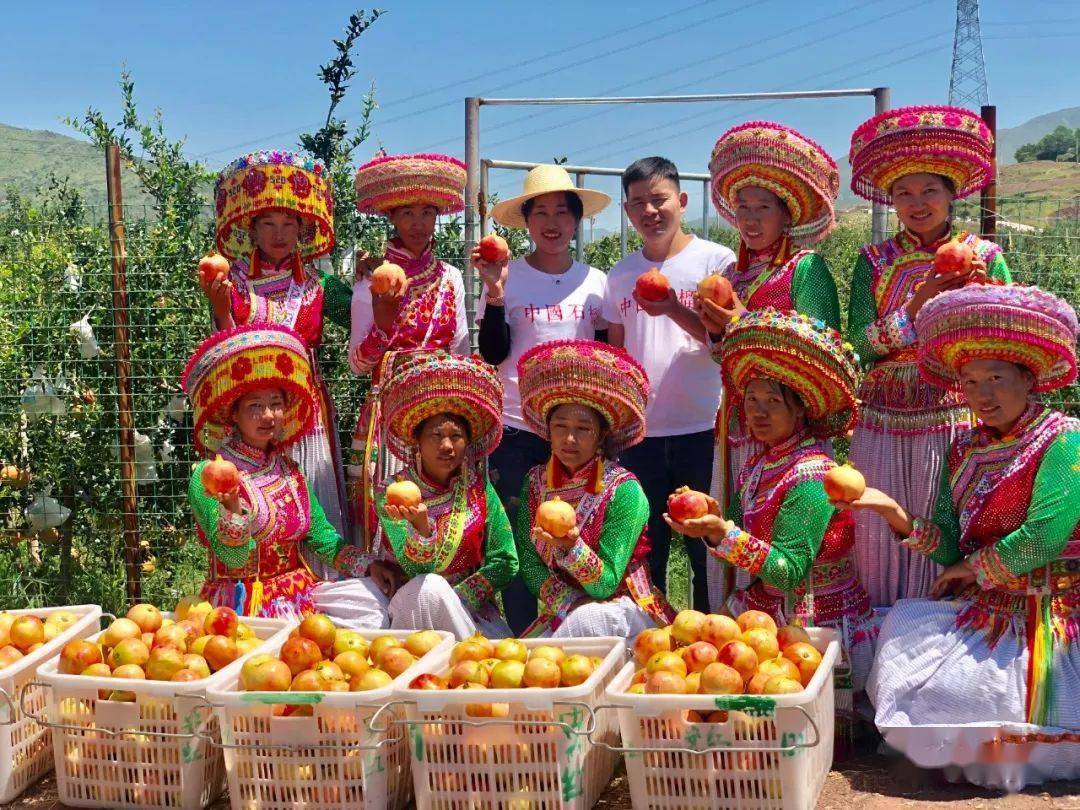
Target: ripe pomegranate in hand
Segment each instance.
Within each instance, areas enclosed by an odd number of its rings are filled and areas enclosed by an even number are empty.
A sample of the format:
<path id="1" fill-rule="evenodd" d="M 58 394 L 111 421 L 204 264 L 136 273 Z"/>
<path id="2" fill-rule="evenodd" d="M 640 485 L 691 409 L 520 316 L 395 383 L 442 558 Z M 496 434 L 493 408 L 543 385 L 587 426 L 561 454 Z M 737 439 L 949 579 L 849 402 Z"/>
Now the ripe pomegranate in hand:
<path id="1" fill-rule="evenodd" d="M 722 308 L 729 308 L 733 301 L 733 289 L 729 280 L 717 272 L 706 277 L 698 284 L 697 291 L 700 298 L 704 300 L 710 300 Z"/>
<path id="2" fill-rule="evenodd" d="M 834 467 L 827 472 L 823 481 L 823 486 L 829 498 L 835 501 L 849 502 L 857 500 L 864 494 L 866 486 L 864 476 L 852 466 L 846 464 Z"/>
<path id="3" fill-rule="evenodd" d="M 227 278 L 230 267 L 229 262 L 223 255 L 216 253 L 207 255 L 201 258 L 198 265 L 198 270 L 201 280 L 206 284 L 211 283 L 223 274 Z"/>
<path id="4" fill-rule="evenodd" d="M 392 482 L 387 488 L 385 496 L 387 505 L 408 508 L 418 507 L 422 499 L 421 491 L 416 484 L 408 480 Z"/>
<path id="5" fill-rule="evenodd" d="M 709 503 L 706 494 L 682 486 L 670 495 L 667 503 L 668 513 L 673 520 L 680 523 L 690 519 L 696 519 L 706 516 L 709 512 Z"/>
<path id="6" fill-rule="evenodd" d="M 549 500 L 544 502 L 537 508 L 536 519 L 536 524 L 554 538 L 564 538 L 577 523 L 576 512 L 572 506 L 556 496 Z"/>
<path id="7" fill-rule="evenodd" d="M 940 274 L 959 271 L 965 273 L 970 272 L 975 253 L 970 246 L 955 240 L 950 240 L 938 248 L 935 254 L 933 265 L 935 273 Z"/>
<path id="8" fill-rule="evenodd" d="M 240 480 L 238 470 L 234 464 L 217 455 L 215 459 L 204 466 L 201 475 L 201 482 L 207 494 L 213 496 L 228 495 L 234 492 L 239 488 Z"/>
<path id="9" fill-rule="evenodd" d="M 502 264 L 508 261 L 510 256 L 508 244 L 502 237 L 497 234 L 489 234 L 479 241 L 478 246 L 480 257 L 483 261 L 495 264 Z"/>
<path id="10" fill-rule="evenodd" d="M 396 287 L 399 293 L 403 292 L 408 283 L 404 270 L 396 264 L 385 262 L 373 271 L 371 281 L 371 291 L 378 295 L 385 294 Z"/>
<path id="11" fill-rule="evenodd" d="M 645 301 L 658 302 L 667 299 L 671 289 L 670 283 L 666 276 L 654 267 L 638 277 L 635 284 L 635 291 L 638 297 Z"/>

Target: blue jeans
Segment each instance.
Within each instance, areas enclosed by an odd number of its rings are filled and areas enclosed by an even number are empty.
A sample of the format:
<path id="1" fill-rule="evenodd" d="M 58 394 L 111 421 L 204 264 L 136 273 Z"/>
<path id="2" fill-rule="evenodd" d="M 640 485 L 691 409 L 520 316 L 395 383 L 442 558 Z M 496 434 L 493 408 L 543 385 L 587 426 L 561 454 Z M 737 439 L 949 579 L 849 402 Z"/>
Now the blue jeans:
<path id="1" fill-rule="evenodd" d="M 668 497 L 677 487 L 685 485 L 708 494 L 710 488 L 713 462 L 714 440 L 712 430 L 695 433 L 645 439 L 639 444 L 623 452 L 618 461 L 638 477 L 650 505 L 648 531 L 651 542 L 649 561 L 651 575 L 655 585 L 666 592 L 666 575 L 671 543 L 671 531 L 663 519 Z M 693 576 L 692 607 L 708 613 L 708 591 L 705 566 L 706 553 L 703 541 L 688 538 L 686 545 Z"/>
<path id="2" fill-rule="evenodd" d="M 489 472 L 494 487 L 512 523 L 516 527 L 518 502 L 524 480 L 531 467 L 546 463 L 550 455 L 550 447 L 547 442 L 529 431 L 504 426 L 502 441 L 489 458 Z M 537 599 L 527 588 L 522 577 L 519 573 L 502 592 L 507 621 L 516 635 L 520 635 L 537 617 Z"/>

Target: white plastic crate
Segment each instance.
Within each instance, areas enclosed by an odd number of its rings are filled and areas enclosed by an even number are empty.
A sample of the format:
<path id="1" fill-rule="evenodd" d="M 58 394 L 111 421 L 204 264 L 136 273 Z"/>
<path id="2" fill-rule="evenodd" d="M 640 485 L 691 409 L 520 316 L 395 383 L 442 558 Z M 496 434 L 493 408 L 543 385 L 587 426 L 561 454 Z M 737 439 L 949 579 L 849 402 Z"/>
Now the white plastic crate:
<path id="1" fill-rule="evenodd" d="M 59 802 L 69 806 L 139 810 L 155 808 L 200 809 L 218 797 L 225 787 L 225 770 L 221 751 L 210 744 L 218 735 L 217 723 L 205 699 L 205 691 L 215 683 L 235 676 L 246 659 L 262 650 L 262 645 L 206 679 L 179 683 L 174 682 L 65 675 L 57 672 L 58 659 L 50 660 L 39 669 L 39 677 L 47 686 L 47 712 L 54 739 L 54 754 Z M 240 617 L 261 640 L 284 640 L 295 623 L 288 620 Z M 99 699 L 98 690 L 120 690 L 135 693 L 135 702 L 120 702 Z"/>
<path id="2" fill-rule="evenodd" d="M 840 654 L 836 631 L 823 628 L 807 628 L 812 644 L 823 653 L 822 662 L 810 683 L 801 693 L 769 696 L 739 695 L 657 695 L 627 694 L 637 666 L 628 663 L 611 682 L 605 700 L 618 712 L 632 801 L 637 810 L 813 810 L 831 765 L 834 729 L 833 671 Z M 689 722 L 687 712 L 692 710 L 705 715 L 715 711 L 727 711 L 727 720 L 716 723 Z"/>
<path id="3" fill-rule="evenodd" d="M 380 732 L 371 731 L 368 721 L 392 697 L 394 684 L 405 683 L 429 668 L 431 662 L 455 643 L 451 633 L 440 632 L 443 641 L 385 688 L 361 692 L 238 692 L 238 672 L 217 684 L 206 694 L 218 718 L 225 757 L 231 806 L 236 809 L 283 810 L 306 806 L 326 810 L 397 810 L 406 806 L 411 796 L 408 738 L 403 727 L 392 727 Z M 273 704 L 311 704 L 313 716 L 274 716 Z M 389 635 L 403 640 L 414 631 L 360 630 L 366 639 Z M 284 642 L 284 638 L 267 645 L 264 651 L 276 653 Z"/>
<path id="4" fill-rule="evenodd" d="M 612 713 L 599 717 L 593 710 L 602 701 L 605 688 L 625 658 L 625 639 L 602 637 L 573 639 L 522 639 L 527 648 L 551 644 L 568 652 L 603 658 L 593 674 L 580 686 L 545 689 L 431 690 L 397 689 L 394 707 L 405 704 L 417 808 L 428 810 L 513 810 L 529 808 L 536 810 L 585 810 L 593 806 L 612 778 L 616 756 L 610 748 L 595 743 L 615 744 L 618 734 Z M 505 719 L 474 718 L 465 714 L 465 704 L 507 703 L 510 711 Z M 450 650 L 445 650 L 425 671 L 442 674 L 449 668 Z M 382 713 L 371 722 L 378 726 L 391 725 Z"/>
<path id="5" fill-rule="evenodd" d="M 68 611 L 78 616 L 77 621 L 49 642 L 9 667 L 0 670 L 0 804 L 10 802 L 32 784 L 51 770 L 53 765 L 51 732 L 19 709 L 16 704 L 21 692 L 25 691 L 24 699 L 30 712 L 39 715 L 47 701 L 44 688 L 33 683 L 41 664 L 58 654 L 69 641 L 87 637 L 97 632 L 101 609 L 96 604 L 4 611 L 14 615 L 33 615 L 42 618 L 63 611 Z"/>

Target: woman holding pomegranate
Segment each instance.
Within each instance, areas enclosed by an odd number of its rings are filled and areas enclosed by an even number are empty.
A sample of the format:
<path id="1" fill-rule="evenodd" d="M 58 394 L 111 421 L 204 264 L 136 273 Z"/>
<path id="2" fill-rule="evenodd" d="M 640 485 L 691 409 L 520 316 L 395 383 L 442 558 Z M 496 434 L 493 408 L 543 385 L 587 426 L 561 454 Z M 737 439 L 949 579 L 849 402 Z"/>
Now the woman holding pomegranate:
<path id="1" fill-rule="evenodd" d="M 516 513 L 517 499 L 529 468 L 544 462 L 550 453 L 547 443 L 529 427 L 522 413 L 517 364 L 524 351 L 547 341 L 563 339 L 592 339 L 608 326 L 601 313 L 606 285 L 606 274 L 574 260 L 569 249 L 582 217 L 593 217 L 607 206 L 611 199 L 601 192 L 576 188 L 566 170 L 556 165 L 536 166 L 525 176 L 523 194 L 497 203 L 491 214 L 496 222 L 509 228 L 527 228 L 535 249 L 527 256 L 511 261 L 507 250 L 491 251 L 487 236 L 473 252 L 472 263 L 485 285 L 477 315 L 480 323 L 478 339 L 481 356 L 497 368 L 504 387 L 503 438 L 491 459 L 492 475 L 497 492 L 511 516 Z M 520 633 L 536 618 L 534 599 L 518 576 L 503 595 L 508 618 L 514 631 Z"/>
<path id="2" fill-rule="evenodd" d="M 835 223 L 834 204 L 840 186 L 836 163 L 821 146 L 791 128 L 773 122 L 755 121 L 738 125 L 720 136 L 710 159 L 712 199 L 719 213 L 740 231 L 738 262 L 728 276 L 729 285 L 700 289 L 696 304 L 699 315 L 713 337 L 713 358 L 719 363 L 720 337 L 732 319 L 745 311 L 769 307 L 800 312 L 838 330 L 842 327 L 836 284 L 824 259 L 811 248 L 830 233 Z M 721 502 L 727 502 L 748 459 L 764 449 L 752 436 L 730 397 L 725 397 L 717 415 L 712 494 Z M 707 565 L 711 603 L 721 605 L 735 586 L 749 584 L 747 579 L 710 557 Z"/>
<path id="3" fill-rule="evenodd" d="M 668 625 L 675 616 L 663 594 L 653 587 L 648 564 L 648 501 L 637 478 L 613 461 L 619 453 L 643 439 L 650 382 L 641 366 L 623 350 L 588 340 L 542 342 L 520 356 L 517 371 L 523 415 L 530 429 L 550 444 L 549 460 L 530 469 L 522 486 L 515 533 L 523 580 L 539 607 L 539 616 L 524 635 L 566 637 L 619 636 L 631 639 L 647 627 Z"/>
<path id="4" fill-rule="evenodd" d="M 931 599 L 898 600 L 884 620 L 867 692 L 876 709 L 876 722 L 886 735 L 895 727 L 1001 723 L 1027 743 L 1036 732 L 1049 737 L 1032 757 L 1045 779 L 1076 778 L 1080 771 L 1080 745 L 1060 738 L 1062 729 L 1080 729 L 1080 644 L 1080 505 L 1075 492 L 1080 445 L 1080 422 L 1040 403 L 1034 395 L 1069 385 L 1076 377 L 1077 316 L 1066 302 L 1033 286 L 973 285 L 937 296 L 922 307 L 915 322 L 919 368 L 925 381 L 956 392 L 978 420 L 974 427 L 960 432 L 946 459 L 933 512 L 913 513 L 885 492 L 871 487 L 847 506 L 881 516 L 904 547 L 945 567 L 930 589 Z"/>
<path id="5" fill-rule="evenodd" d="M 197 463 L 190 482 L 189 495 L 199 538 L 208 547 L 210 572 L 200 597 L 215 605 L 231 607 L 244 616 L 273 616 L 316 611 L 319 580 L 305 563 L 301 550 L 305 545 L 310 555 L 346 577 L 369 575 L 375 580 L 332 582 L 337 591 L 348 587 L 361 594 L 375 585 L 391 589 L 400 573 L 387 563 L 374 562 L 346 542 L 327 519 L 314 488 L 287 451 L 312 429 L 318 408 L 308 346 L 300 335 L 280 325 L 247 325 L 217 332 L 199 345 L 183 372 L 181 383 L 193 406 L 195 446 L 200 454 L 217 454 L 217 460 Z"/>
<path id="6" fill-rule="evenodd" d="M 388 241 L 381 261 L 351 252 L 345 259 L 346 268 L 353 267 L 357 280 L 352 303 L 349 363 L 355 374 L 370 375 L 376 389 L 393 374 L 395 354 L 420 350 L 446 350 L 466 356 L 470 351 L 463 280 L 460 270 L 435 256 L 434 234 L 438 216 L 464 211 L 465 165 L 453 157 L 434 154 L 412 155 L 381 156 L 361 166 L 356 173 L 357 208 L 361 213 L 386 217 L 393 227 L 394 236 Z M 398 467 L 388 452 L 380 455 L 372 441 L 380 430 L 379 401 L 371 396 L 361 412 L 352 440 L 351 495 L 354 521 L 364 546 L 369 548 L 377 526 L 372 507 L 373 487 Z"/>
<path id="7" fill-rule="evenodd" d="M 382 390 L 382 447 L 387 447 L 405 465 L 394 481 L 378 487 L 375 503 L 379 520 L 376 547 L 388 546 L 407 579 L 389 600 L 369 588 L 393 628 L 445 630 L 464 638 L 479 631 L 495 639 L 512 635 L 497 606 L 496 595 L 517 572 L 518 562 L 509 521 L 487 474 L 486 459 L 501 438 L 502 387 L 494 369 L 477 359 L 456 356 L 445 352 L 415 353 L 400 362 Z"/>
<path id="8" fill-rule="evenodd" d="M 729 597 L 727 605 L 733 616 L 751 608 L 769 613 L 780 624 L 796 620 L 804 624 L 833 627 L 840 631 L 844 652 L 851 664 L 853 687 L 861 690 L 873 658 L 874 631 L 869 597 L 857 579 L 851 553 L 854 540 L 852 515 L 830 504 L 823 481 L 836 465 L 830 456 L 828 440 L 849 430 L 856 418 L 857 359 L 836 330 L 824 327 L 804 315 L 766 308 L 744 313 L 727 326 L 721 349 L 723 383 L 743 412 L 752 437 L 763 448 L 745 464 L 726 515 L 714 499 L 708 499 L 708 515 L 680 520 L 671 514 L 664 516 L 673 529 L 687 536 L 705 538 L 712 556 L 747 573 L 752 582 Z"/>
<path id="9" fill-rule="evenodd" d="M 957 391 L 937 387 L 920 378 L 916 362 L 918 346 L 913 324 L 921 308 L 936 295 L 987 275 L 1003 282 L 1010 278 L 1000 246 L 963 232 L 953 234 L 951 202 L 975 193 L 992 180 L 992 134 L 980 118 L 970 111 L 949 107 L 911 107 L 892 110 L 870 119 L 856 129 L 851 140 L 852 190 L 871 201 L 894 205 L 901 229 L 894 238 L 861 249 L 852 278 L 847 333 L 866 371 L 859 394 L 861 406 L 849 456 L 871 486 L 888 491 L 912 514 L 928 514 L 936 501 L 940 476 L 951 443 L 971 420 Z M 889 525 L 876 513 L 864 511 L 856 515 L 856 563 L 874 606 L 889 606 L 899 598 L 925 596 L 940 569 L 932 560 L 895 543 Z M 970 247 L 975 259 L 961 271 L 935 272 L 935 252 L 952 238 Z"/>
<path id="10" fill-rule="evenodd" d="M 324 317 L 348 329 L 351 288 L 340 280 L 317 270 L 311 263 L 334 248 L 332 191 L 322 166 L 309 158 L 288 152 L 262 151 L 238 159 L 221 171 L 215 186 L 217 248 L 231 263 L 227 273 L 200 273 L 201 284 L 211 303 L 215 327 L 220 330 L 248 324 L 277 324 L 295 331 L 305 343 L 314 377 L 316 410 L 312 427 L 290 450 L 318 497 L 327 518 L 341 536 L 348 536 L 349 519 L 336 415 L 326 382 L 320 375 L 317 353 L 322 341 Z M 337 575 L 314 556 L 308 561 L 322 577 Z"/>

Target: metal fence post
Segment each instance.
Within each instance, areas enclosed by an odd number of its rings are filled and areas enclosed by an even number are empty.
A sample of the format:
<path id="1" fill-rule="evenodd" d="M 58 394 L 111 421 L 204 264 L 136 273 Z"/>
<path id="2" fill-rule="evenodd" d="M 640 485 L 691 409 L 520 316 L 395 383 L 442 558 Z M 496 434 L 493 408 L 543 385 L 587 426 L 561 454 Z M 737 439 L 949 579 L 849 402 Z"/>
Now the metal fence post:
<path id="1" fill-rule="evenodd" d="M 997 173 L 997 144 L 996 105 L 983 105 L 981 109 L 981 117 L 990 130 L 993 140 L 991 156 L 991 181 L 981 192 L 980 199 L 980 230 L 983 238 L 992 241 L 996 240 L 997 215 L 996 177 Z"/>
<path id="2" fill-rule="evenodd" d="M 479 202 L 478 216 L 479 222 L 479 237 L 486 236 L 489 231 L 488 214 L 490 179 L 490 170 L 486 162 L 481 162 Z"/>
<path id="3" fill-rule="evenodd" d="M 578 222 L 576 236 L 576 244 L 575 257 L 578 262 L 582 262 L 584 255 L 584 218 Z M 577 188 L 584 188 L 585 174 L 578 171 L 575 175 L 575 183 Z"/>
<path id="4" fill-rule="evenodd" d="M 625 257 L 627 252 L 628 224 L 627 216 L 625 208 L 625 193 L 620 180 L 620 202 L 619 206 L 620 222 L 620 258 Z"/>
<path id="5" fill-rule="evenodd" d="M 702 219 L 702 239 L 709 239 L 709 207 L 710 185 L 710 181 L 703 181 Z"/>
<path id="6" fill-rule="evenodd" d="M 121 159 L 119 145 L 113 144 L 106 147 L 106 168 L 111 256 L 116 368 L 117 381 L 119 445 L 121 462 L 122 514 L 127 597 L 130 603 L 138 602 L 141 592 L 140 569 L 138 563 L 139 536 L 134 439 L 133 405 L 130 382 L 131 374 L 127 288 L 126 281 L 126 256 L 121 177 Z"/>
<path id="7" fill-rule="evenodd" d="M 467 257 L 479 239 L 480 183 L 480 160 L 479 129 L 480 99 L 476 97 L 468 97 L 465 101 L 465 153 L 467 170 L 464 221 L 464 238 L 463 255 Z M 465 292 L 467 321 L 473 348 L 475 349 L 476 282 L 474 270 L 464 265 L 462 269 Z"/>
<path id="8" fill-rule="evenodd" d="M 871 239 L 874 244 L 884 241 L 887 235 L 888 221 L 888 206 L 882 204 L 874 203 L 872 207 L 872 232 Z M 873 89 L 875 115 L 885 112 L 890 108 L 890 89 L 886 87 L 879 87 Z"/>

